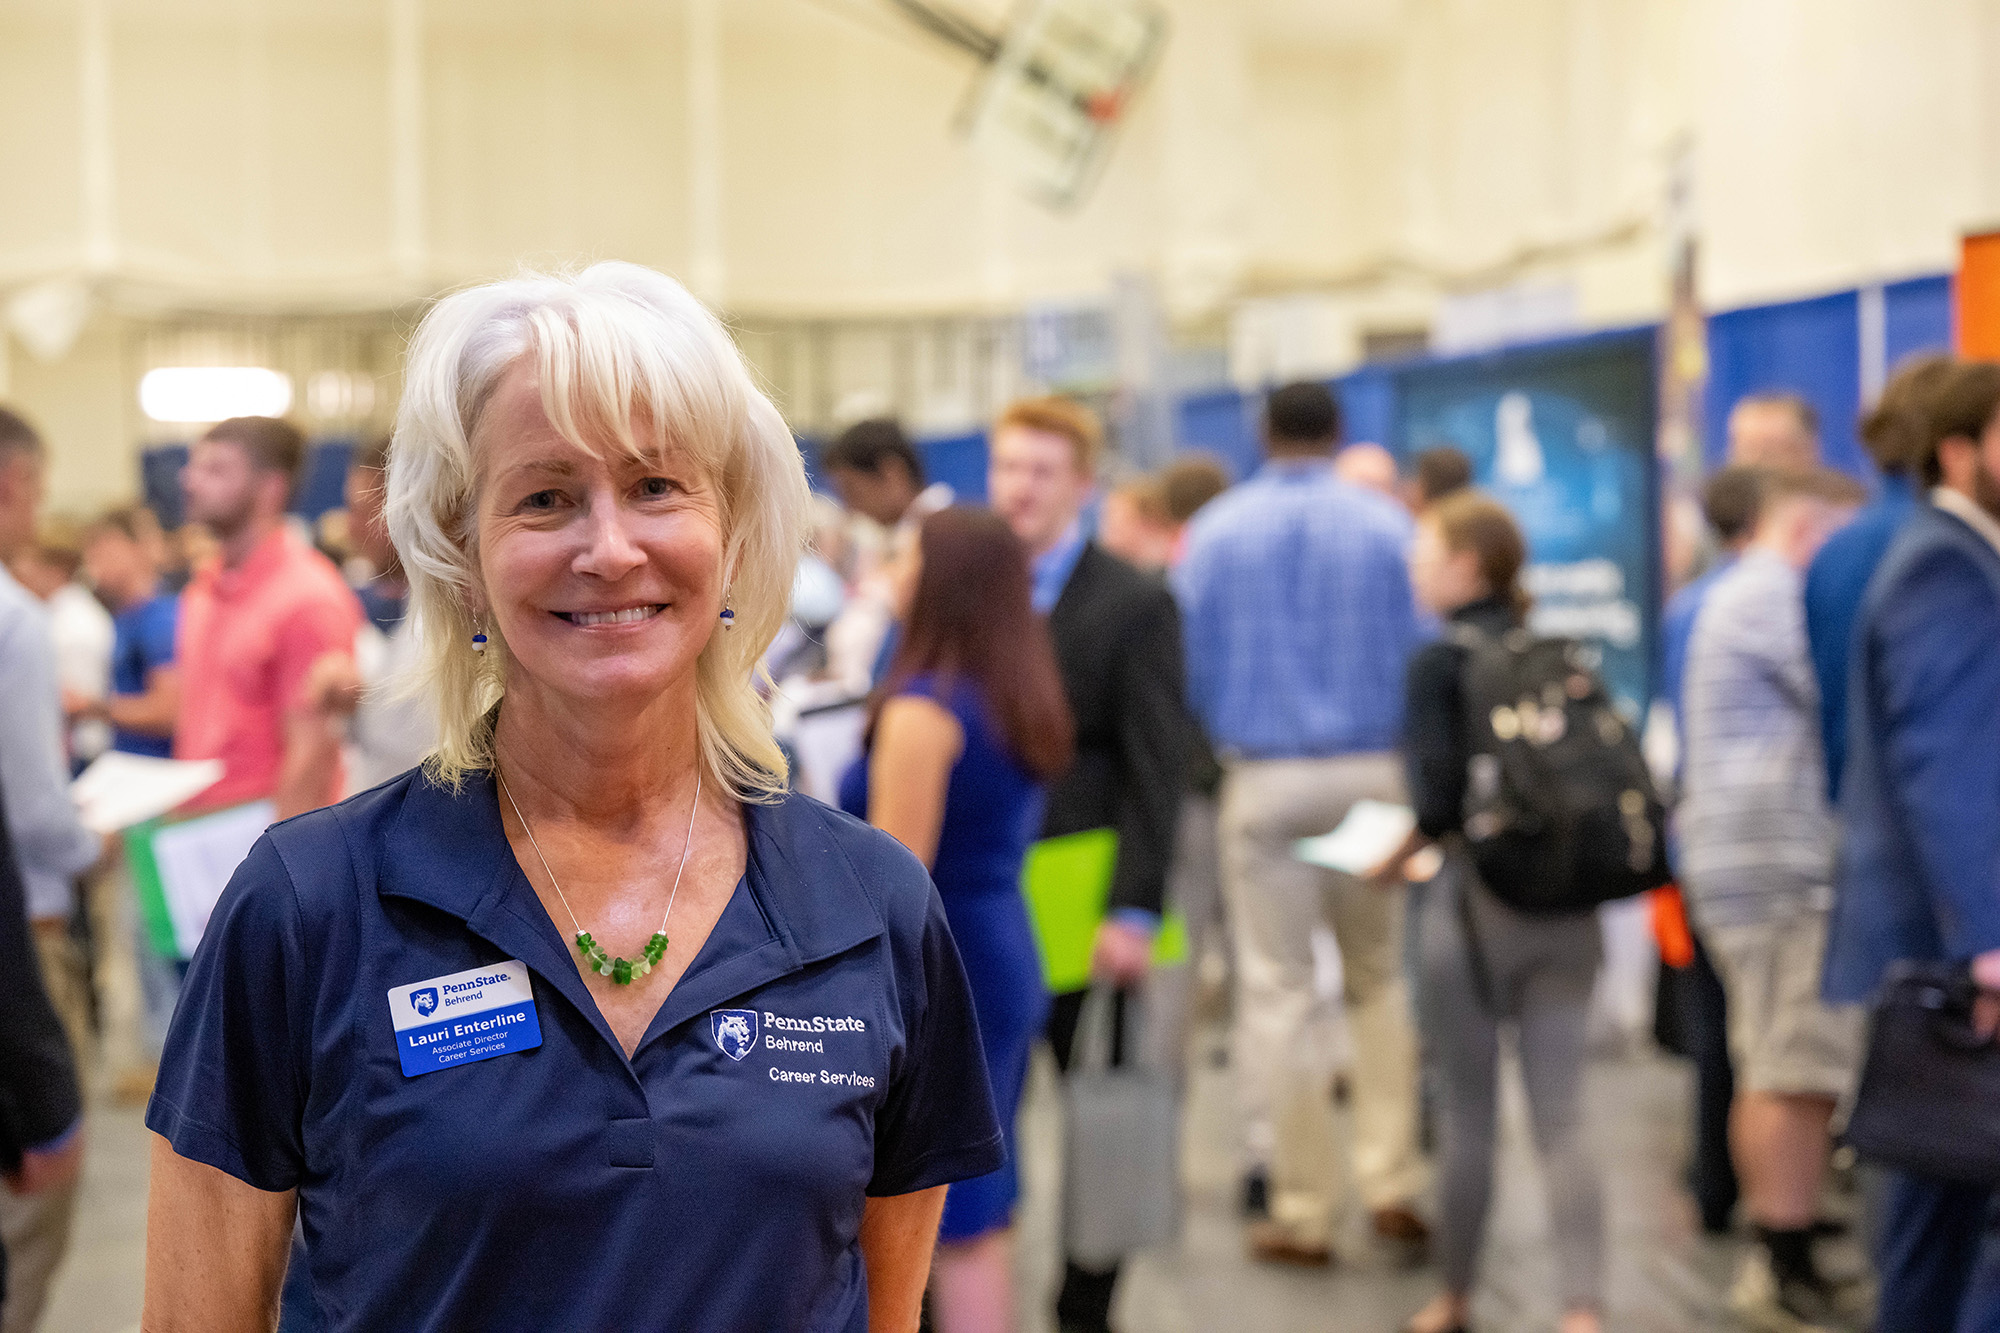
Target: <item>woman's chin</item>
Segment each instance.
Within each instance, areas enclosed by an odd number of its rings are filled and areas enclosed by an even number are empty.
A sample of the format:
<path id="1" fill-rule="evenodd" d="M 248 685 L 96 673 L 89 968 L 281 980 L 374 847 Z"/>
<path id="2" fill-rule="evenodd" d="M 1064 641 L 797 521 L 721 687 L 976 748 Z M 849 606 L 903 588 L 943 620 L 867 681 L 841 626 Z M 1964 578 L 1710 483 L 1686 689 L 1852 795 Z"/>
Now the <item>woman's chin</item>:
<path id="1" fill-rule="evenodd" d="M 550 698 L 618 713 L 639 712 L 675 689 L 676 682 L 684 680 L 691 691 L 695 679 L 694 658 L 682 664 L 650 653 L 642 655 L 619 655 L 588 662 L 565 661 L 558 670 L 548 672 L 522 671 L 533 683 L 529 691 Z M 510 683 L 509 694 L 516 693 L 518 678 Z"/>

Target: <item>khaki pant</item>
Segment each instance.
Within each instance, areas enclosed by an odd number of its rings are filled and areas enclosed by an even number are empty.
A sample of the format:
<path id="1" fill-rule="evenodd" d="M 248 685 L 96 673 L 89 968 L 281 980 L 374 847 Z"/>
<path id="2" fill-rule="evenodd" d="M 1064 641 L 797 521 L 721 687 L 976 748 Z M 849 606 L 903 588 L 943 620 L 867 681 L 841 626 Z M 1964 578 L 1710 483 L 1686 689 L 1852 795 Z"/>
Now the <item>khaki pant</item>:
<path id="1" fill-rule="evenodd" d="M 102 1067 L 113 1076 L 152 1067 L 143 1030 L 144 1012 L 135 942 L 138 914 L 129 870 L 122 856 L 80 883 L 93 946 L 91 977 L 95 990 Z"/>
<path id="2" fill-rule="evenodd" d="M 72 1185 L 26 1198 L 0 1190 L 0 1241 L 4 1241 L 8 1261 L 7 1298 L 0 1316 L 0 1333 L 31 1333 L 37 1327 L 58 1270 L 69 1245 L 78 1187 Z M 72 1044 L 80 1076 L 87 1077 L 91 1053 L 88 978 L 82 954 L 63 922 L 40 918 L 33 923 L 45 983 Z"/>
<path id="3" fill-rule="evenodd" d="M 1237 1007 L 1234 1057 L 1250 1157 L 1270 1170 L 1272 1217 L 1306 1242 L 1323 1242 L 1330 1232 L 1340 1193 L 1328 1143 L 1328 1073 L 1314 1055 L 1310 1037 L 1321 1003 L 1314 989 L 1313 927 L 1328 925 L 1340 948 L 1347 1019 L 1353 1035 L 1354 1181 L 1370 1210 L 1409 1203 L 1424 1186 L 1424 1170 L 1417 1144 L 1417 1055 L 1407 989 L 1401 966 L 1402 894 L 1297 861 L 1294 840 L 1330 831 L 1359 799 L 1404 800 L 1401 764 L 1392 754 L 1364 754 L 1321 759 L 1238 761 L 1227 764 L 1220 818 L 1222 877 L 1236 953 Z"/>
<path id="4" fill-rule="evenodd" d="M 1711 926 L 1703 933 L 1726 994 L 1730 1050 L 1738 1090 L 1844 1099 L 1854 1088 L 1865 1044 L 1865 1015 L 1859 1006 L 1830 1006 L 1820 998 L 1820 981 L 1830 918 L 1828 910 L 1808 908 L 1780 919 L 1736 925 Z"/>

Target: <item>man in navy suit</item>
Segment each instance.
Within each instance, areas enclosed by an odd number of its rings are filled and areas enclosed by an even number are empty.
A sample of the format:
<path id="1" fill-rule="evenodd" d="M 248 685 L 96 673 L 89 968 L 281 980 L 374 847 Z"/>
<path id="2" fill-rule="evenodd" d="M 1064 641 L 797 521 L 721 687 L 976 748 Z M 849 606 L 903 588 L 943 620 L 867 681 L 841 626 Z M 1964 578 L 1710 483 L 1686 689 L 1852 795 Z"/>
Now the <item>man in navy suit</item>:
<path id="1" fill-rule="evenodd" d="M 1936 393 L 1920 464 L 1931 502 L 1919 506 L 1889 548 L 1864 597 L 1850 664 L 1847 768 L 1839 806 L 1845 835 L 1825 975 L 1825 996 L 1836 1002 L 1868 999 L 1890 964 L 1900 959 L 1964 961 L 1984 990 L 2000 994 L 2000 363 L 1962 363 Z M 1994 1191 L 1897 1173 L 1888 1184 L 1875 1257 L 1882 1280 L 1880 1328 L 1958 1333 L 2000 1328 L 2000 1284 L 1975 1278 Z"/>

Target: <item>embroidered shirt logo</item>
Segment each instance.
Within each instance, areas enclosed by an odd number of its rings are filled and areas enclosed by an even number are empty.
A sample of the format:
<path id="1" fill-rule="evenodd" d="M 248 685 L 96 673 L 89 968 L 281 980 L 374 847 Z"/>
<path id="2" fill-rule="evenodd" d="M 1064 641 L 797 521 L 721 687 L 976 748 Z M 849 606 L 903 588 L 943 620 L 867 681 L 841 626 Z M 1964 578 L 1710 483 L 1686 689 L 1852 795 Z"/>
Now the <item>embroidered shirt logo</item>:
<path id="1" fill-rule="evenodd" d="M 712 1011 L 711 1016 L 713 1034 L 718 1048 L 733 1060 L 741 1061 L 757 1047 L 758 1013 L 748 1010 L 726 1009 Z"/>

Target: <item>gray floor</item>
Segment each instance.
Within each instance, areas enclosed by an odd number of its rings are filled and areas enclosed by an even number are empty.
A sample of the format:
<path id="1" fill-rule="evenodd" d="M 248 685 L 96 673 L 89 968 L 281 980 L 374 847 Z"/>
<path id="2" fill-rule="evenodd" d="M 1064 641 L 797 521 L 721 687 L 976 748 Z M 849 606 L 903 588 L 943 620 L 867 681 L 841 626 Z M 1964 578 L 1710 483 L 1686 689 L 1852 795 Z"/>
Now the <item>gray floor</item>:
<path id="1" fill-rule="evenodd" d="M 1186 1119 L 1186 1225 L 1179 1245 L 1136 1259 L 1121 1298 L 1119 1320 L 1128 1333 L 1176 1333 L 1180 1330 L 1258 1329 L 1274 1333 L 1390 1333 L 1432 1290 L 1428 1274 L 1394 1271 L 1351 1224 L 1339 1266 L 1320 1275 L 1273 1270 L 1247 1263 L 1232 1208 L 1235 1166 L 1228 1073 L 1214 1062 L 1212 1035 L 1197 1060 Z M 1703 1239 L 1672 1178 L 1684 1153 L 1687 1080 L 1681 1066 L 1649 1055 L 1599 1061 L 1590 1080 L 1591 1109 L 1607 1183 L 1611 1245 L 1607 1328 L 1623 1333 L 1677 1333 L 1733 1327 L 1718 1307 L 1733 1257 L 1733 1246 Z M 93 1116 L 84 1200 L 74 1247 L 45 1326 L 46 1333 L 121 1333 L 136 1329 L 141 1291 L 146 1134 L 134 1109 L 102 1107 Z M 1517 1086 L 1506 1111 L 1506 1152 L 1477 1312 L 1483 1333 L 1523 1333 L 1554 1328 L 1544 1214 Z M 1059 1127 L 1046 1066 L 1038 1069 L 1022 1129 L 1028 1193 L 1021 1222 L 1023 1333 L 1045 1333 L 1047 1293 L 1056 1275 L 1052 1222 Z"/>

